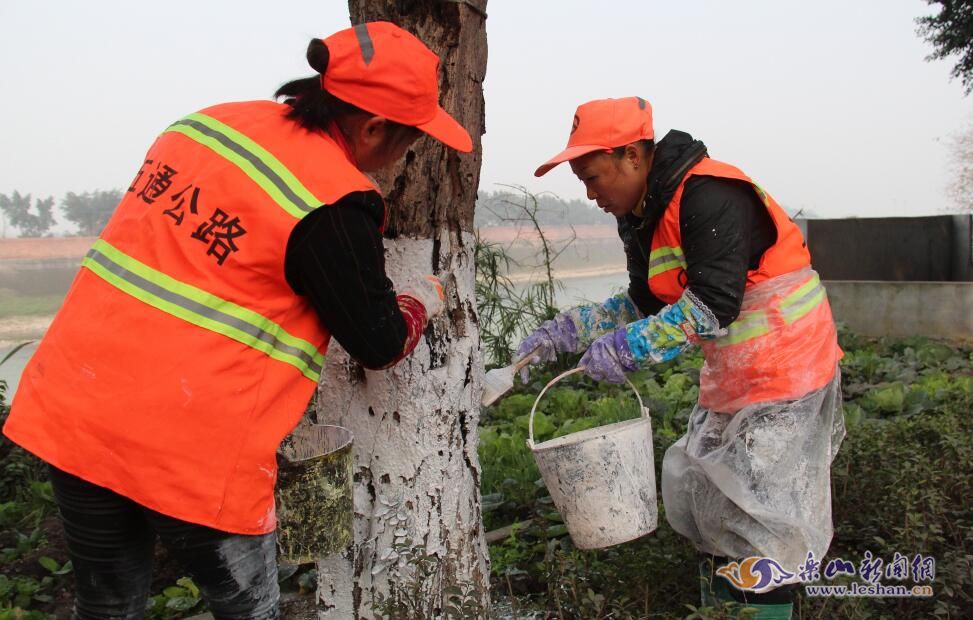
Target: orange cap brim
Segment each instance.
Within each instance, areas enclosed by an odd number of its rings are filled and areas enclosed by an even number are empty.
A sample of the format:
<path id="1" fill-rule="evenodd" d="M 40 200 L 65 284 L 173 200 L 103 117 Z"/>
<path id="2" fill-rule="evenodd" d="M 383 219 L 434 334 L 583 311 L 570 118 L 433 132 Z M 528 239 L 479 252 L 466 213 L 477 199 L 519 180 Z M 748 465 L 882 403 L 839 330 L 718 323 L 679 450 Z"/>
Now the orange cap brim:
<path id="1" fill-rule="evenodd" d="M 537 168 L 534 174 L 537 178 L 542 176 L 561 163 L 575 159 L 589 153 L 597 151 L 611 151 L 610 147 L 599 145 L 576 145 L 566 149 Z"/>
<path id="2" fill-rule="evenodd" d="M 440 106 L 432 120 L 416 127 L 444 144 L 461 152 L 467 153 L 473 150 L 472 140 L 468 132 L 451 116 Z"/>

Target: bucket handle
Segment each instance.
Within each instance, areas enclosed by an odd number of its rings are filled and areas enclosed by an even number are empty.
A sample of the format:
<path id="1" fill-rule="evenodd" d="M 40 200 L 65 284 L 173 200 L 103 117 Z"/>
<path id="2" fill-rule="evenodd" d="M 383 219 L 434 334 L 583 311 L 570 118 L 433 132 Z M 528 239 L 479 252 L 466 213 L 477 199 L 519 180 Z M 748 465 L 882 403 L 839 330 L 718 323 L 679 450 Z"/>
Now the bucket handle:
<path id="1" fill-rule="evenodd" d="M 535 411 L 541 399 L 549 388 L 562 379 L 568 376 L 585 370 L 585 367 L 578 367 L 568 370 L 553 378 L 541 391 L 536 398 L 531 410 L 529 420 L 529 432 L 528 445 L 531 450 L 534 448 L 533 423 Z M 630 386 L 634 393 L 639 404 L 640 412 L 641 417 L 650 417 L 638 390 L 626 376 L 625 382 Z"/>

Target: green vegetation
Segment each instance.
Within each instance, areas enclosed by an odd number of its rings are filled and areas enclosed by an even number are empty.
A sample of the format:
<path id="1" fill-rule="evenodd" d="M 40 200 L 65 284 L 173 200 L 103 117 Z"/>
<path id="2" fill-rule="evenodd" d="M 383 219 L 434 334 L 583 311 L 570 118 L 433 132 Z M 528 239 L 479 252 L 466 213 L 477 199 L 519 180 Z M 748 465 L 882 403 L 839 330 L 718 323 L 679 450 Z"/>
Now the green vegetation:
<path id="1" fill-rule="evenodd" d="M 536 233 L 540 249 L 532 248 L 534 260 L 528 263 L 517 262 L 502 244 L 485 242 L 477 233 L 474 251 L 476 268 L 475 293 L 477 301 L 481 342 L 487 359 L 502 366 L 510 362 L 517 338 L 556 314 L 555 295 L 561 285 L 553 276 L 553 263 L 572 241 L 563 242 L 556 246 L 546 237 L 542 228 L 540 203 L 537 197 L 520 187 L 513 187 L 521 193 L 515 201 L 512 194 L 504 194 L 500 203 L 508 207 L 506 222 L 514 221 L 528 225 Z M 511 266 L 530 269 L 543 269 L 543 278 L 522 288 L 516 287 L 509 277 Z"/>
<path id="2" fill-rule="evenodd" d="M 70 192 L 63 197 L 60 204 L 65 219 L 77 226 L 77 235 L 88 236 L 98 235 L 107 223 L 123 195 L 122 190 L 115 189 L 105 191 L 99 190 L 77 194 Z M 24 195 L 15 190 L 11 195 L 0 194 L 0 213 L 10 225 L 18 229 L 21 237 L 39 237 L 49 233 L 56 222 L 53 213 L 55 199 L 51 196 L 45 199 L 37 199 L 32 202 L 30 194 Z"/>
<path id="3" fill-rule="evenodd" d="M 939 7 L 936 14 L 918 18 L 919 33 L 925 41 L 933 45 L 935 51 L 926 59 L 955 59 L 955 64 L 951 71 L 951 77 L 961 79 L 967 94 L 973 93 L 973 0 L 926 0 L 927 4 Z"/>
<path id="4" fill-rule="evenodd" d="M 841 558 L 857 565 L 868 554 L 891 561 L 895 554 L 921 554 L 936 560 L 933 598 L 813 598 L 801 595 L 795 606 L 795 618 L 965 618 L 973 609 L 973 360 L 973 347 L 922 339 L 864 339 L 842 331 L 844 404 L 848 435 L 833 465 L 833 516 L 835 535 L 827 559 Z M 537 612 L 543 617 L 569 619 L 702 618 L 747 617 L 746 607 L 700 607 L 697 556 L 691 544 L 668 527 L 660 501 L 659 529 L 640 540 L 599 551 L 580 551 L 572 545 L 560 516 L 553 505 L 526 444 L 528 416 L 536 394 L 556 373 L 574 366 L 578 356 L 567 356 L 531 375 L 530 382 L 482 413 L 479 448 L 485 529 L 492 530 L 514 524 L 509 536 L 490 547 L 494 595 L 521 618 Z M 43 464 L 0 437 L 0 618 L 45 618 L 71 604 L 71 573 Z M 506 277 L 509 260 L 502 248 L 480 244 L 477 249 L 477 290 L 484 350 L 496 362 L 509 361 L 517 336 L 515 327 L 531 329 L 556 311 L 550 293 L 557 282 L 551 278 L 520 293 Z M 534 437 L 539 441 L 630 418 L 639 414 L 629 387 L 595 382 L 576 374 L 557 384 L 538 406 Z M 682 434 L 697 397 L 702 356 L 697 352 L 629 376 L 652 412 L 657 472 L 666 449 Z M 398 549 L 416 572 L 375 603 L 375 611 L 393 618 L 428 618 L 429 591 L 440 570 L 419 545 Z M 148 615 L 159 620 L 199 613 L 203 608 L 195 583 L 171 571 L 158 579 Z M 445 614 L 456 619 L 482 615 L 470 591 L 448 591 Z M 306 567 L 281 566 L 281 579 L 300 591 L 314 590 L 317 575 Z M 7 419 L 6 385 L 0 380 L 0 425 Z"/>
<path id="5" fill-rule="evenodd" d="M 848 435 L 833 466 L 833 518 L 836 533 L 827 559 L 840 558 L 859 564 L 867 551 L 890 562 L 896 554 L 934 556 L 936 564 L 933 598 L 800 598 L 795 608 L 795 618 L 960 618 L 973 609 L 973 443 L 973 348 L 917 338 L 867 340 L 842 332 L 844 397 Z M 669 527 L 661 512 L 659 529 L 647 538 L 601 551 L 585 552 L 574 549 L 543 485 L 526 443 L 527 416 L 540 388 L 558 370 L 575 362 L 566 358 L 484 413 L 480 450 L 484 517 L 487 531 L 516 522 L 524 524 L 491 550 L 495 594 L 512 596 L 521 611 L 540 610 L 562 618 L 711 618 L 747 616 L 743 609 L 700 608 L 696 550 Z M 573 376 L 559 383 L 540 404 L 534 431 L 544 439 L 637 416 L 637 407 L 627 387 L 612 386 Z M 696 354 L 630 376 L 652 411 L 657 473 L 666 448 L 681 435 L 696 397 L 701 357 Z"/>
<path id="6" fill-rule="evenodd" d="M 98 235 L 107 223 L 123 196 L 123 192 L 118 189 L 106 190 L 99 190 L 77 194 L 70 192 L 65 195 L 60 203 L 66 219 L 76 225 L 78 229 L 77 234 L 84 236 L 93 236 Z"/>
<path id="7" fill-rule="evenodd" d="M 56 615 L 61 618 L 73 603 L 73 575 L 64 540 L 46 464 L 12 443 L 0 434 L 0 620 L 48 620 Z M 153 589 L 146 615 L 150 620 L 174 620 L 206 612 L 198 588 L 190 578 L 181 575 L 181 568 L 168 557 L 162 556 L 155 565 Z M 279 575 L 282 590 L 304 593 L 315 590 L 318 576 L 311 565 L 281 565 Z M 7 398 L 7 383 L 0 378 L 0 428 L 5 423 L 10 410 Z M 19 349 L 21 345 L 0 358 L 0 366 Z"/>
<path id="8" fill-rule="evenodd" d="M 47 618 L 46 612 L 54 611 L 59 600 L 63 606 L 71 581 L 71 564 L 60 540 L 60 533 L 54 515 L 56 511 L 51 484 L 47 479 L 46 466 L 42 463 L 4 438 L 0 438 L 0 620 L 17 618 L 34 619 Z M 5 422 L 9 409 L 6 399 L 7 384 L 0 379 L 0 427 Z"/>
<path id="9" fill-rule="evenodd" d="M 22 237 L 39 237 L 45 235 L 56 221 L 53 216 L 54 198 L 36 199 L 32 207 L 31 194 L 23 195 L 15 191 L 9 196 L 0 193 L 0 212 L 11 225 L 19 229 Z"/>

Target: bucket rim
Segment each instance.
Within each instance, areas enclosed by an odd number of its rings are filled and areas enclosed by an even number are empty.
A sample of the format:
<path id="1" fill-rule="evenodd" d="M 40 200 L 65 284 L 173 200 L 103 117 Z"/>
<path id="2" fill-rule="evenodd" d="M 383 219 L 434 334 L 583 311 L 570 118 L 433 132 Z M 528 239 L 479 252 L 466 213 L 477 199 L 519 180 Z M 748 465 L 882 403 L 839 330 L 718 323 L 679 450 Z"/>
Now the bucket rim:
<path id="1" fill-rule="evenodd" d="M 609 437 L 631 429 L 630 427 L 640 425 L 649 427 L 649 438 L 651 442 L 651 420 L 647 417 L 638 417 L 579 431 L 534 444 L 529 448 L 535 454 L 582 443 L 583 442 L 601 437 Z"/>
<path id="2" fill-rule="evenodd" d="M 565 377 L 584 371 L 584 367 L 579 366 L 559 374 L 548 382 L 537 396 L 531 409 L 528 426 L 529 434 L 527 442 L 529 448 L 533 451 L 535 444 L 533 430 L 533 422 L 536 409 L 541 399 L 550 388 Z M 634 393 L 639 405 L 640 419 L 650 419 L 650 415 L 639 392 L 633 383 L 626 376 L 625 380 Z"/>
<path id="3" fill-rule="evenodd" d="M 311 423 L 305 425 L 299 429 L 295 429 L 287 436 L 294 436 L 295 432 L 299 435 L 304 431 L 311 429 L 334 429 L 340 433 L 346 434 L 344 439 L 335 447 L 325 452 L 301 458 L 291 458 L 285 454 L 281 454 L 288 466 L 300 464 L 308 461 L 322 458 L 336 453 L 349 448 L 354 443 L 354 432 L 350 429 L 343 426 L 332 424 L 325 424 Z M 279 448 L 277 453 L 280 454 Z"/>

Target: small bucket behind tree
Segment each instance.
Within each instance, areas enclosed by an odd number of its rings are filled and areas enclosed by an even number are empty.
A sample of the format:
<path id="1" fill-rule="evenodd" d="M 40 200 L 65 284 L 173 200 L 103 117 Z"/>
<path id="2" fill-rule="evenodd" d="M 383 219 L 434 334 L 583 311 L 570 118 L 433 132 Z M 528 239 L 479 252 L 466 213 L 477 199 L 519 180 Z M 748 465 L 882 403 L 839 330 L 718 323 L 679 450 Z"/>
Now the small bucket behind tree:
<path id="1" fill-rule="evenodd" d="M 353 434 L 349 429 L 334 425 L 300 424 L 281 444 L 277 451 L 278 475 L 276 492 L 277 532 L 278 549 L 282 561 L 293 564 L 304 563 L 344 550 L 352 541 L 352 519 L 353 515 L 352 490 L 353 463 L 352 452 Z"/>
<path id="2" fill-rule="evenodd" d="M 583 369 L 576 368 L 559 375 L 549 382 L 539 394 L 530 412 L 528 442 L 544 481 L 576 547 L 583 549 L 594 549 L 607 547 L 636 539 L 655 530 L 658 518 L 651 424 L 649 413 L 633 383 L 628 382 L 638 401 L 642 417 L 582 431 L 536 444 L 533 437 L 533 419 L 538 404 L 548 389 L 561 379 Z"/>

